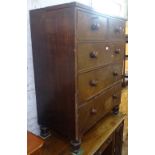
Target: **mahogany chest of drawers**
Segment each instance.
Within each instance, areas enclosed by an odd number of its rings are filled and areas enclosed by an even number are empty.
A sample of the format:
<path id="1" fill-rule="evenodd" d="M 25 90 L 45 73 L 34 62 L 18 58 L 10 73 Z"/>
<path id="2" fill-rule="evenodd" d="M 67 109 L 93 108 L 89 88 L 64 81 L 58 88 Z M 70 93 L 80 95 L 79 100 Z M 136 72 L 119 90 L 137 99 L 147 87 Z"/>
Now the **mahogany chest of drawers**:
<path id="1" fill-rule="evenodd" d="M 36 93 L 38 117 L 38 122 L 42 129 L 50 128 L 70 139 L 74 150 L 78 150 L 82 136 L 90 128 L 99 120 L 111 111 L 116 114 L 118 113 L 121 94 L 121 90 L 122 70 L 125 45 L 125 34 L 124 36 L 125 23 L 124 19 L 112 17 L 98 13 L 89 7 L 75 2 L 72 3 L 64 4 L 30 11 L 31 29 L 33 54 L 34 70 Z"/>

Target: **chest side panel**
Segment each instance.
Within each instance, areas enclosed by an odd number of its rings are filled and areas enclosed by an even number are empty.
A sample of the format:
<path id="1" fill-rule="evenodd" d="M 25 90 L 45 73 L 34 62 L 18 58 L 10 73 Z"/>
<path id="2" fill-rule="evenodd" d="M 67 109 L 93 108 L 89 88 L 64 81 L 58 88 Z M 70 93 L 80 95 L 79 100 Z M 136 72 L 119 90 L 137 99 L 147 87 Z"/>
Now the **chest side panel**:
<path id="1" fill-rule="evenodd" d="M 63 9 L 45 10 L 39 16 L 36 12 L 31 12 L 31 22 L 32 40 L 33 52 L 34 66 L 35 80 L 36 92 L 38 115 L 38 120 L 40 125 L 46 125 L 66 136 L 70 137 L 74 137 L 75 133 L 75 55 L 74 48 L 75 43 L 74 15 L 74 8 L 61 8 Z"/>

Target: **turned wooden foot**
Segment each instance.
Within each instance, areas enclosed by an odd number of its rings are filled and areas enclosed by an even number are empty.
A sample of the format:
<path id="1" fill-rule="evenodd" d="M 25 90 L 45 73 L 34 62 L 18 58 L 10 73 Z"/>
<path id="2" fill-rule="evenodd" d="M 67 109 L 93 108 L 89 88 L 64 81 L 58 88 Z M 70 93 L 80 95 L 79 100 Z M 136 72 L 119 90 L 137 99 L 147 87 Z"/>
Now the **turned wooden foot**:
<path id="1" fill-rule="evenodd" d="M 115 106 L 112 110 L 113 114 L 116 115 L 119 113 L 119 105 Z"/>
<path id="2" fill-rule="evenodd" d="M 40 126 L 40 136 L 44 138 L 48 138 L 46 137 L 50 136 L 50 132 L 49 128 L 42 126 Z"/>
<path id="3" fill-rule="evenodd" d="M 71 146 L 71 152 L 74 154 L 79 154 L 80 150 L 81 141 L 75 140 L 71 140 L 70 144 Z"/>

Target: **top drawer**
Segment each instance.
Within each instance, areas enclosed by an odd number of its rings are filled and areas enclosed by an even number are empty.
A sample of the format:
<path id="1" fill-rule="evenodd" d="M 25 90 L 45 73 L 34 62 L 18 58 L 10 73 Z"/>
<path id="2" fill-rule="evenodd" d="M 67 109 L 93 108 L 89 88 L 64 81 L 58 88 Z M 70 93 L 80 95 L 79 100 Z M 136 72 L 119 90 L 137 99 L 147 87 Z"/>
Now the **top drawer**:
<path id="1" fill-rule="evenodd" d="M 106 40 L 107 36 L 107 18 L 105 17 L 94 14 L 81 11 L 78 11 L 77 32 L 78 32 L 77 34 L 78 40 Z"/>
<path id="2" fill-rule="evenodd" d="M 110 19 L 109 17 L 109 32 L 108 36 L 109 34 L 109 39 L 112 41 L 125 41 L 125 22 L 118 19 Z"/>

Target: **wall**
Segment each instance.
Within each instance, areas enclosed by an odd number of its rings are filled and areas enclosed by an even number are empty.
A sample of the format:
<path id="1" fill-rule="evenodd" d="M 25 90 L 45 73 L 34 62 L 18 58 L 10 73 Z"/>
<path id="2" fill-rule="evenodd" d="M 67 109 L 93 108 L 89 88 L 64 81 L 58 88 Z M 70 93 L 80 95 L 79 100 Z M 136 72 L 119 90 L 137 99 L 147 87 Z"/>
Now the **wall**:
<path id="1" fill-rule="evenodd" d="M 34 78 L 33 66 L 32 55 L 31 36 L 30 29 L 29 14 L 29 10 L 33 9 L 40 8 L 53 5 L 64 3 L 72 2 L 72 0 L 28 0 L 28 4 L 27 26 L 27 130 L 28 130 L 37 135 L 39 135 L 39 126 L 37 122 L 37 118 L 36 101 L 35 91 Z M 91 5 L 91 0 L 78 0 L 76 1 L 87 5 Z"/>
<path id="2" fill-rule="evenodd" d="M 97 11 L 107 14 L 114 16 L 118 16 L 127 18 L 128 8 L 127 10 L 128 4 L 128 0 L 101 0 L 103 1 L 99 0 L 92 0 L 92 4 L 93 8 L 95 8 Z"/>

